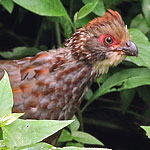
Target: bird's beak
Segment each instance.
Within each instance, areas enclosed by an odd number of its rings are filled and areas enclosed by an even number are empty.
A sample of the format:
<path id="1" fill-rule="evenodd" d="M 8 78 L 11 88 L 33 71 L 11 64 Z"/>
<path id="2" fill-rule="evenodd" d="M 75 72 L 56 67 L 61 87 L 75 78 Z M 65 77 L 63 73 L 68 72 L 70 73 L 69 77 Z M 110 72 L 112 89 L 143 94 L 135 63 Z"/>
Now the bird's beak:
<path id="1" fill-rule="evenodd" d="M 126 46 L 124 46 L 117 48 L 118 51 L 122 51 L 128 56 L 138 56 L 138 49 L 136 45 L 131 41 L 127 41 Z"/>

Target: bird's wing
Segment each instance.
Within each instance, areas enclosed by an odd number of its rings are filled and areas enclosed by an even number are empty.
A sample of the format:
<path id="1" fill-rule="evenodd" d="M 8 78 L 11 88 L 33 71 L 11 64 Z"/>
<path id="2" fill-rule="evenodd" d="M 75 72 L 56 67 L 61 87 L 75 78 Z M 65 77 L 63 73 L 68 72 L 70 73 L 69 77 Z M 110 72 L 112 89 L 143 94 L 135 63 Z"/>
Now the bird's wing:
<path id="1" fill-rule="evenodd" d="M 13 112 L 25 112 L 24 118 L 41 119 L 70 119 L 74 114 L 79 106 L 84 92 L 87 85 L 87 81 L 89 80 L 90 74 L 89 68 L 84 63 L 80 62 L 73 61 L 69 58 L 70 62 L 65 56 L 65 52 L 61 53 L 61 49 L 56 51 L 46 52 L 42 52 L 38 54 L 34 57 L 25 58 L 17 61 L 10 61 L 0 62 L 0 69 L 4 69 L 8 72 L 14 96 L 14 103 Z"/>
<path id="2" fill-rule="evenodd" d="M 56 78 L 57 69 L 61 65 L 65 63 L 65 58 L 60 54 L 61 50 L 57 52 L 52 50 L 51 52 L 42 52 L 38 54 L 34 57 L 28 57 L 20 60 L 0 61 L 0 78 L 2 78 L 5 70 L 8 72 L 12 89 L 13 90 L 14 102 L 13 112 L 25 112 L 24 118 L 45 119 L 58 119 L 58 116 L 61 120 L 60 112 L 59 114 L 60 108 L 60 104 L 62 108 L 66 104 L 59 103 L 58 105 L 58 98 L 55 98 L 61 95 L 60 94 L 64 95 L 60 92 L 56 92 L 59 90 L 60 91 L 62 89 L 59 89 L 61 85 L 60 84 L 61 80 L 58 84 Z M 57 111 L 54 110 L 57 109 Z M 58 90 L 55 89 L 57 88 Z"/>

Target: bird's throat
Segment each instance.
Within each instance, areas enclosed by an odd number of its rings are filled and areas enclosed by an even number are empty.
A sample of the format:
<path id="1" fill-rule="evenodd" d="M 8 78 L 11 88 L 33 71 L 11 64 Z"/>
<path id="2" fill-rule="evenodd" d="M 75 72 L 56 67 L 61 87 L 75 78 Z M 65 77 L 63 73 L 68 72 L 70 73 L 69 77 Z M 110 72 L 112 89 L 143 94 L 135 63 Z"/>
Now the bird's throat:
<path id="1" fill-rule="evenodd" d="M 93 70 L 95 70 L 98 76 L 99 75 L 104 74 L 108 72 L 109 68 L 109 67 L 114 66 L 116 66 L 124 60 L 126 56 L 121 54 L 119 54 L 116 52 L 111 52 L 113 53 L 109 54 L 108 58 L 104 59 L 105 60 L 95 62 L 93 66 Z"/>

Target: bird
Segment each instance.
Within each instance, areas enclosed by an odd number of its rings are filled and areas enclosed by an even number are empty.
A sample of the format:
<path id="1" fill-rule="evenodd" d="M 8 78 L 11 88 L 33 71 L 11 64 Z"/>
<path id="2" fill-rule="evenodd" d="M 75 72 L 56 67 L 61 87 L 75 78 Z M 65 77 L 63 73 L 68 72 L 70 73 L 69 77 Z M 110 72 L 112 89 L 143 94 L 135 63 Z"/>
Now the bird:
<path id="1" fill-rule="evenodd" d="M 110 67 L 116 66 L 124 60 L 128 56 L 138 56 L 138 49 L 132 40 L 127 28 L 119 13 L 110 9 L 108 9 L 104 16 L 95 18 L 82 28 L 78 29 L 69 39 L 65 41 L 64 46 L 59 48 L 55 50 L 43 51 L 39 53 L 32 57 L 27 57 L 17 60 L 0 60 L 0 80 L 4 74 L 4 70 L 6 70 L 8 74 L 13 93 L 14 104 L 13 105 L 13 113 L 24 113 L 22 118 L 26 119 L 49 120 L 66 120 L 71 119 L 76 112 L 78 110 L 86 92 L 92 84 L 96 78 L 103 74 L 107 73 Z"/>

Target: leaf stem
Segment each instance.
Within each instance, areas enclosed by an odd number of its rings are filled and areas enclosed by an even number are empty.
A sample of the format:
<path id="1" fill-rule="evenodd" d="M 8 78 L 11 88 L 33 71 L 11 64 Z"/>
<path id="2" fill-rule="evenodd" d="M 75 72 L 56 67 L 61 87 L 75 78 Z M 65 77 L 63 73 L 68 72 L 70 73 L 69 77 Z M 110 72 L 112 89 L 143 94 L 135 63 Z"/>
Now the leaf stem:
<path id="1" fill-rule="evenodd" d="M 69 21 L 73 30 L 73 32 L 76 32 L 76 28 L 74 24 L 70 18 Z"/>
<path id="2" fill-rule="evenodd" d="M 86 108 L 92 103 L 94 99 L 92 97 L 83 107 L 81 110 L 81 113 L 83 113 Z"/>
<path id="3" fill-rule="evenodd" d="M 57 40 L 57 44 L 60 48 L 61 44 L 61 37 L 59 23 L 57 22 L 55 22 L 56 34 Z"/>
<path id="4" fill-rule="evenodd" d="M 85 131 L 84 130 L 83 117 L 81 111 L 79 110 L 77 111 L 78 115 L 78 118 L 80 123 L 80 127 L 81 131 Z"/>
<path id="5" fill-rule="evenodd" d="M 73 4 L 73 0 L 70 0 L 70 7 L 69 12 L 69 16 L 72 17 L 72 12 Z"/>
<path id="6" fill-rule="evenodd" d="M 40 27 L 38 31 L 37 36 L 34 43 L 34 47 L 38 47 L 41 35 L 42 35 L 43 25 L 43 18 L 40 26 Z"/>

